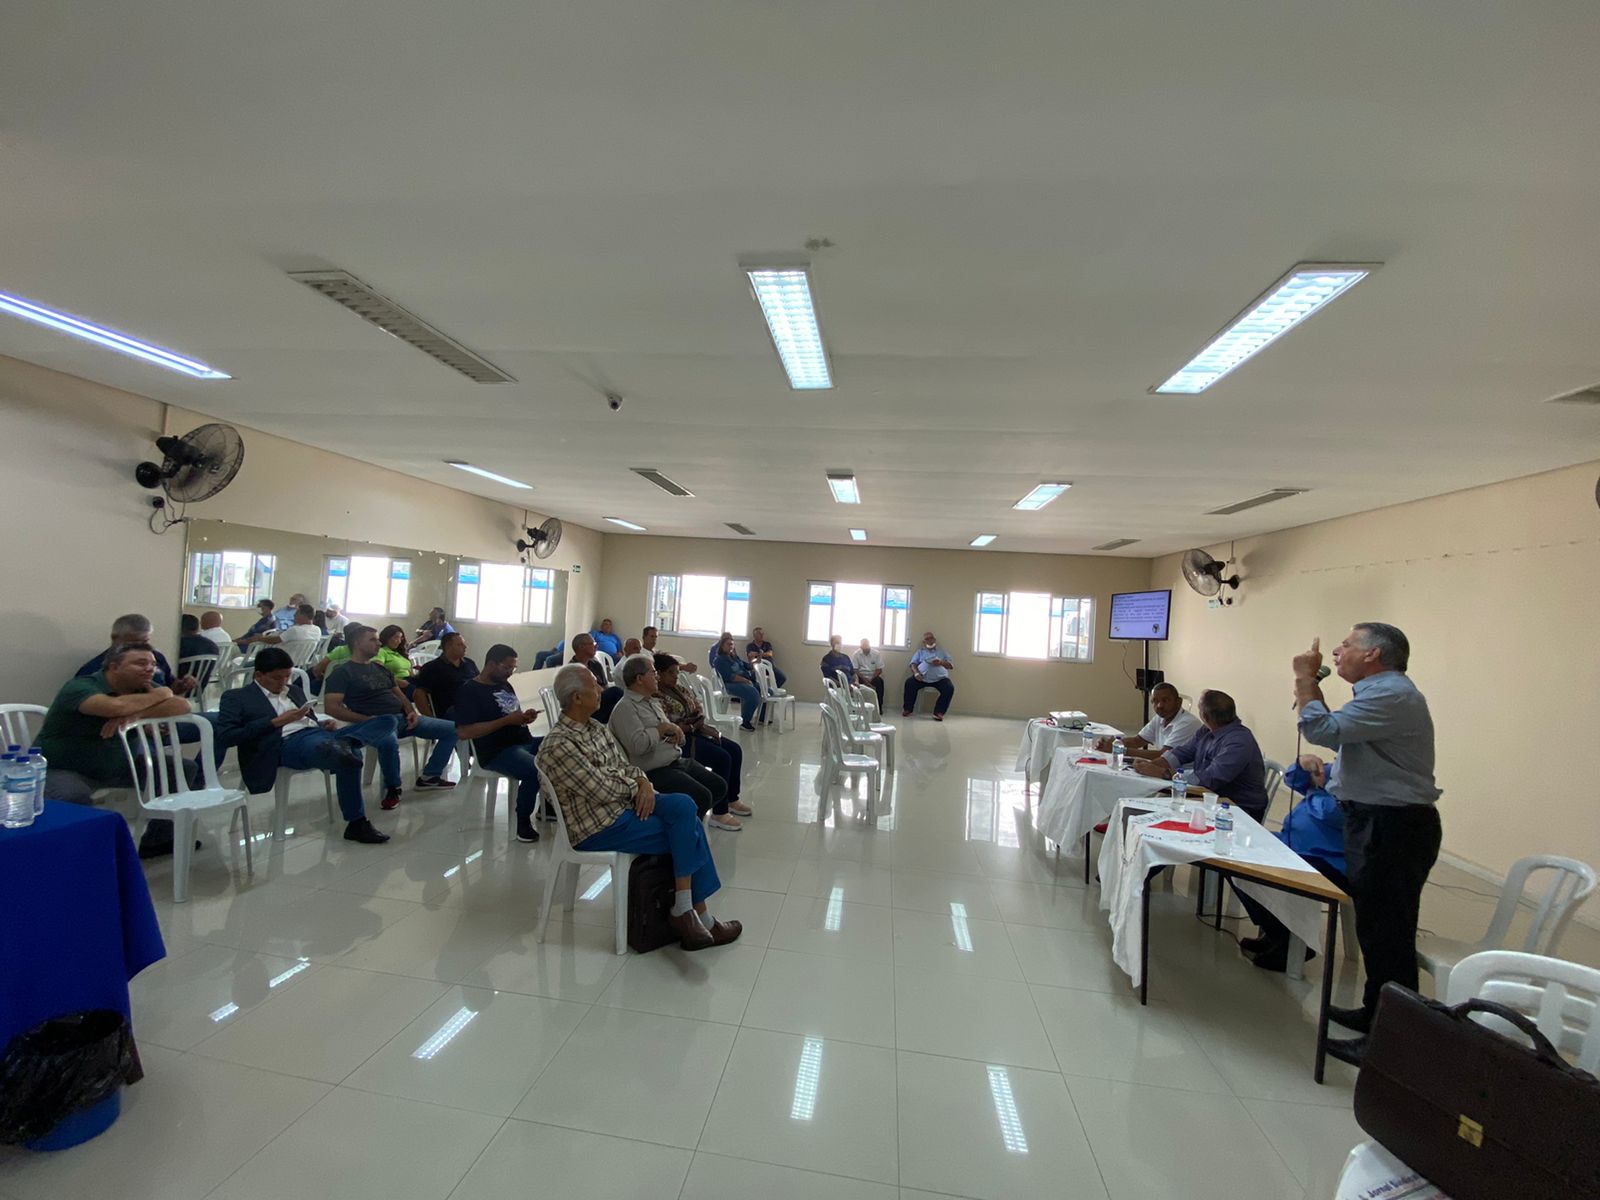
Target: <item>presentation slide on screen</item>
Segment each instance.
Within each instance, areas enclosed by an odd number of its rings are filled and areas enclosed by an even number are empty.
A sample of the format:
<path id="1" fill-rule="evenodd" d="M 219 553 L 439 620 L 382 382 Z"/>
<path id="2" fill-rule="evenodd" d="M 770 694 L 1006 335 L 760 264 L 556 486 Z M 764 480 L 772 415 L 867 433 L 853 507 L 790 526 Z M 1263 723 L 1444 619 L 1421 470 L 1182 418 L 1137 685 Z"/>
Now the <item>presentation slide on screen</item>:
<path id="1" fill-rule="evenodd" d="M 1170 602 L 1170 591 L 1116 594 L 1112 596 L 1109 638 L 1127 640 L 1163 640 L 1167 638 Z"/>

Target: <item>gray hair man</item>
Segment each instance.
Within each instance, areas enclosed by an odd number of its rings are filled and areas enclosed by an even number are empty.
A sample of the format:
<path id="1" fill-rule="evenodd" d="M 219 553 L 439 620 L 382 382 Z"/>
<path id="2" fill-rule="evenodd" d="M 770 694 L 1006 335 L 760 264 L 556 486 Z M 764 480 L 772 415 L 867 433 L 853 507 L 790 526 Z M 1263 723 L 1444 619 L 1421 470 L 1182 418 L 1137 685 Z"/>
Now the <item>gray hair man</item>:
<path id="1" fill-rule="evenodd" d="M 1416 939 L 1422 891 L 1441 846 L 1442 829 L 1436 803 L 1434 728 L 1426 699 L 1407 675 L 1410 647 L 1404 632 L 1389 624 L 1365 621 L 1354 626 L 1333 653 L 1337 675 L 1353 687 L 1353 699 L 1338 710 L 1329 709 L 1318 682 L 1323 659 L 1317 637 L 1308 651 L 1294 657 L 1292 665 L 1300 731 L 1310 743 L 1338 750 L 1335 766 L 1344 821 L 1348 890 L 1356 909 L 1356 936 L 1361 949 L 1366 977 L 1362 1005 L 1356 1009 L 1330 1009 L 1331 1019 L 1363 1036 L 1327 1043 L 1330 1055 L 1358 1066 L 1365 1054 L 1368 1033 L 1382 986 L 1391 980 L 1414 990 L 1418 983 Z"/>
<path id="2" fill-rule="evenodd" d="M 675 891 L 670 920 L 684 950 L 695 951 L 734 942 L 743 931 L 739 921 L 716 921 L 707 910 L 706 899 L 721 887 L 694 800 L 682 793 L 657 793 L 643 771 L 628 761 L 608 731 L 592 719 L 600 700 L 600 686 L 583 665 L 563 666 L 552 685 L 561 708 L 561 718 L 539 747 L 537 762 L 545 787 L 554 793 L 570 840 L 580 850 L 667 854 L 672 858 Z"/>
<path id="3" fill-rule="evenodd" d="M 150 619 L 143 614 L 129 613 L 115 619 L 110 630 L 109 647 L 81 666 L 75 674 L 77 678 L 91 676 L 104 669 L 110 649 L 130 645 L 141 645 L 151 648 L 157 668 L 151 686 L 169 688 L 178 696 L 186 696 L 195 691 L 198 681 L 192 676 L 179 676 L 162 653 L 150 646 L 152 627 Z"/>
<path id="4" fill-rule="evenodd" d="M 714 828 L 736 832 L 743 827 L 737 817 L 730 813 L 727 782 L 709 768 L 684 756 L 685 736 L 681 727 L 668 719 L 657 694 L 659 682 L 652 656 L 639 653 L 624 660 L 620 670 L 625 692 L 611 710 L 607 723 L 613 736 L 635 766 L 642 770 L 656 790 L 690 795 L 700 813 L 711 812 L 709 822 Z"/>

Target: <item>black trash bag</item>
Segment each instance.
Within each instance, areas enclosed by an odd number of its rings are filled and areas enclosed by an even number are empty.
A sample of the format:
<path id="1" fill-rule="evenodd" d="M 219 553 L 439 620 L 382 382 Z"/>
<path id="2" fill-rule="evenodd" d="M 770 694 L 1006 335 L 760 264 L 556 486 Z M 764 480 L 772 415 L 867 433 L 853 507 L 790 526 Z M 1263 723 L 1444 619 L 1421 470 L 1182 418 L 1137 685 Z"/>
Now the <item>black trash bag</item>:
<path id="1" fill-rule="evenodd" d="M 136 1081 L 142 1074 L 129 1023 L 121 1013 L 110 1010 L 98 1010 L 50 1019 L 13 1038 L 0 1059 L 0 1143 L 19 1144 L 43 1137 L 69 1116 L 89 1108 L 110 1097 L 122 1084 Z"/>

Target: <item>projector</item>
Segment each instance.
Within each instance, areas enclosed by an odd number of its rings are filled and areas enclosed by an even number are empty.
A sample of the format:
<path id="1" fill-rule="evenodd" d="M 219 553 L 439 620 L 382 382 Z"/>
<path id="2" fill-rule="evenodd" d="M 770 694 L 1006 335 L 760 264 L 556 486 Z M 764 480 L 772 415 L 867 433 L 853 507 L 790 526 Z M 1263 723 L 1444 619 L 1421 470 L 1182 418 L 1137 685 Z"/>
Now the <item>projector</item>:
<path id="1" fill-rule="evenodd" d="M 1059 728 L 1083 730 L 1090 722 L 1086 713 L 1079 711 L 1057 711 L 1049 714 Z"/>

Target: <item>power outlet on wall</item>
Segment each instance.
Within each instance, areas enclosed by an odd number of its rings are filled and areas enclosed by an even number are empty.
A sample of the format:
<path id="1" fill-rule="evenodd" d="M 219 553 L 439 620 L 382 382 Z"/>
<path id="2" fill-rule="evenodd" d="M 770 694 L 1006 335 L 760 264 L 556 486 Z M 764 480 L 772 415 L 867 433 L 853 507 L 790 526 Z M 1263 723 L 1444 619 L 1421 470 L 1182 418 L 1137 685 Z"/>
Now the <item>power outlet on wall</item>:
<path id="1" fill-rule="evenodd" d="M 1207 602 L 1208 609 L 1221 609 L 1225 606 L 1223 600 L 1219 597 L 1210 597 Z"/>

